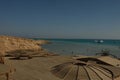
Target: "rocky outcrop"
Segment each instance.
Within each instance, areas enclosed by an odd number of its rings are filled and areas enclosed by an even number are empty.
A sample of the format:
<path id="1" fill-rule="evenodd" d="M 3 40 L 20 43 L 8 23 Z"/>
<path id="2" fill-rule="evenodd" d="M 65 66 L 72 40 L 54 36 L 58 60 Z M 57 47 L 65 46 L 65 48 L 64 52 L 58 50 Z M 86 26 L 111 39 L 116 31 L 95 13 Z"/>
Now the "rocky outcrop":
<path id="1" fill-rule="evenodd" d="M 45 42 L 43 39 L 42 41 L 38 40 L 39 41 L 30 39 L 22 38 L 15 37 L 9 36 L 0 36 L 0 54 L 3 55 L 7 52 L 13 51 L 16 50 L 30 49 L 33 49 L 31 50 L 36 49 L 42 49 L 40 45 L 45 43 Z"/>
<path id="2" fill-rule="evenodd" d="M 46 44 L 51 44 L 51 42 L 47 40 L 36 40 L 35 43 L 39 45 Z"/>

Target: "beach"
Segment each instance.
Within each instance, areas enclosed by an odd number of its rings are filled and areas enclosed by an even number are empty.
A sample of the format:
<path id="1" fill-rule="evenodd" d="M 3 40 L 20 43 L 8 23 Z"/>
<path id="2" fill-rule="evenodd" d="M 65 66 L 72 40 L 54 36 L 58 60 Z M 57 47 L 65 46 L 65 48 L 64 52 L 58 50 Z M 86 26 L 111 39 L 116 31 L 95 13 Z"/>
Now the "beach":
<path id="1" fill-rule="evenodd" d="M 120 0 L 0 0 L 0 80 L 120 80 Z"/>
<path id="2" fill-rule="evenodd" d="M 49 56 L 47 57 L 37 57 L 32 59 L 26 60 L 11 60 L 8 58 L 7 57 L 6 61 L 13 64 L 11 65 L 14 66 L 16 70 L 16 71 L 13 76 L 13 79 L 16 80 L 63 80 L 57 77 L 51 73 L 51 68 L 54 66 L 67 62 L 73 61 L 73 57 L 71 56 Z M 120 77 L 117 78 L 113 80 L 119 80 L 120 78 Z"/>
<path id="3" fill-rule="evenodd" d="M 85 43 L 77 42 L 79 43 L 74 42 L 64 41 L 55 41 L 50 44 L 46 44 L 45 45 L 46 41 L 42 41 L 30 40 L 16 38 L 6 37 L 8 38 L 4 37 L 7 39 L 4 39 L 4 44 L 2 44 L 1 43 L 2 50 L 7 51 L 11 52 L 9 54 L 14 54 L 10 57 L 5 57 L 5 64 L 10 65 L 14 70 L 14 72 L 12 76 L 11 75 L 12 79 L 17 80 L 62 80 L 51 73 L 52 67 L 54 67 L 54 66 L 68 62 L 74 61 L 75 58 L 85 56 L 89 57 L 90 56 L 95 56 L 96 53 L 100 53 L 101 51 L 101 50 L 105 49 L 110 50 L 110 53 L 118 57 L 119 58 L 120 54 L 119 56 L 120 48 L 119 50 L 118 46 L 112 45 L 99 44 L 93 43 Z M 16 58 L 16 53 L 20 53 L 19 58 Z M 109 60 L 107 60 L 106 58 L 102 61 L 108 61 L 107 63 L 109 63 Z M 11 50 L 12 51 L 12 49 L 15 49 L 12 53 Z M 31 55 L 31 57 L 30 59 L 28 55 Z M 42 43 L 44 44 L 40 45 L 38 45 Z M 116 65 L 118 63 L 115 63 L 115 67 Z M 5 45 L 6 42 L 8 44 L 6 45 Z M 34 49 L 35 47 L 36 45 L 36 49 Z M 2 80 L 6 80 L 5 78 Z M 32 45 L 28 45 L 31 44 L 32 42 Z M 7 56 L 8 54 L 5 53 Z M 114 62 L 111 61 L 113 64 Z M 115 80 L 119 80 L 119 77 L 118 79 Z M 3 47 L 2 45 L 3 45 L 5 46 Z M 119 60 L 116 61 L 119 62 Z M 22 43 L 22 48 L 21 46 Z M 18 50 L 17 52 L 15 51 Z M 111 59 L 113 58 L 108 58 Z M 14 46 L 13 44 L 14 42 Z M 19 46 L 18 44 L 19 42 Z M 16 49 L 14 48 L 18 48 Z M 74 55 L 74 59 L 73 58 Z M 1 80 L 1 76 L 0 78 Z M 76 56 L 78 57 L 75 57 Z"/>
<path id="4" fill-rule="evenodd" d="M 70 56 L 49 56 L 51 57 L 47 56 L 49 57 L 39 57 L 27 60 L 9 60 L 7 57 L 7 61 L 13 64 L 11 65 L 14 66 L 16 68 L 16 72 L 14 73 L 13 78 L 16 80 L 62 80 L 53 75 L 50 71 L 53 66 L 66 62 L 71 61 L 72 59 L 72 57 Z"/>
<path id="5" fill-rule="evenodd" d="M 90 39 L 91 40 L 87 39 L 83 40 L 84 39 L 71 39 L 73 40 L 69 39 L 58 39 L 60 40 L 52 39 L 54 40 L 49 40 L 53 43 L 51 44 L 46 44 L 42 46 L 43 48 L 48 50 L 49 51 L 62 55 L 85 55 L 90 56 L 97 55 L 95 54 L 101 52 L 101 50 L 109 50 L 111 54 L 115 55 L 116 56 L 120 57 L 120 53 L 119 55 L 120 50 L 119 46 L 120 40 L 104 40 L 104 42 L 102 43 L 95 43 L 93 38 L 92 40 Z"/>

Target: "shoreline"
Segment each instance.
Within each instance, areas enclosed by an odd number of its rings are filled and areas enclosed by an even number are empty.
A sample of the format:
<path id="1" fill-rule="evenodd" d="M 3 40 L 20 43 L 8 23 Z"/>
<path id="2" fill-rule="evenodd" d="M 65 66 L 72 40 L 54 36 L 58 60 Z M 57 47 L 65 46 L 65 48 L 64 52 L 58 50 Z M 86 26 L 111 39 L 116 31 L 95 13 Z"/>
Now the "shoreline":
<path id="1" fill-rule="evenodd" d="M 120 57 L 119 51 L 120 53 L 120 48 L 117 46 L 113 46 L 109 45 L 111 46 L 107 45 L 99 45 L 87 43 L 75 43 L 71 42 L 73 43 L 69 42 L 55 41 L 56 42 L 52 42 L 52 44 L 46 44 L 42 46 L 44 48 L 48 50 L 49 51 L 57 53 L 61 55 L 86 55 L 90 56 L 91 55 L 95 55 L 97 53 L 101 52 L 101 50 L 105 50 L 103 49 L 108 50 L 109 50 L 111 54 L 115 55 Z"/>
<path id="2" fill-rule="evenodd" d="M 36 50 L 34 51 L 38 53 L 36 54 L 38 55 L 33 56 L 33 58 L 29 59 L 19 59 L 13 58 L 16 56 L 9 57 L 5 57 L 5 63 L 11 65 L 16 69 L 16 72 L 14 72 L 13 77 L 14 80 L 62 80 L 52 74 L 51 72 L 51 68 L 54 66 L 67 62 L 70 62 L 74 60 L 73 57 L 77 54 L 73 54 L 75 53 L 69 50 L 76 49 L 74 50 L 80 49 L 79 52 L 82 53 L 83 50 L 85 54 L 81 54 L 78 55 L 82 56 L 86 56 L 84 55 L 87 54 L 94 52 L 96 49 L 95 45 L 84 44 L 84 43 L 79 45 L 79 44 L 76 43 L 76 44 L 61 43 L 57 44 L 53 43 L 51 44 L 44 44 L 47 45 L 53 45 L 54 48 L 53 49 L 56 50 L 55 48 L 57 48 L 61 50 L 63 47 L 63 49 L 67 49 L 67 50 L 72 53 L 71 54 L 70 56 L 70 52 L 68 55 L 63 55 L 58 53 L 58 51 L 55 51 L 57 52 L 55 53 L 60 55 L 55 55 L 53 51 L 53 54 L 50 49 L 50 51 L 45 48 L 41 46 L 40 45 L 41 50 L 37 52 Z M 30 52 L 28 51 L 35 52 L 31 50 L 27 50 L 27 52 L 25 52 L 26 50 L 24 51 L 23 49 L 22 54 L 24 53 L 25 54 Z M 97 47 L 98 48 L 103 48 L 103 46 L 98 46 L 100 47 Z M 110 47 L 111 49 L 115 49 L 115 47 Z M 37 42 L 34 42 L 38 45 L 39 41 L 38 40 L 38 44 Z M 42 41 L 42 43 L 44 43 L 47 41 Z M 89 48 L 89 49 L 87 52 L 86 49 L 87 49 Z M 59 45 L 60 47 L 56 46 Z M 92 50 L 91 51 L 91 52 L 88 51 Z M 65 53 L 67 52 L 65 51 L 64 51 Z M 17 51 L 20 52 L 22 51 Z M 27 44 L 26 46 L 28 46 Z M 34 47 L 33 45 L 32 47 Z M 38 47 L 40 46 L 36 46 Z M 42 51 L 43 49 L 43 53 Z M 4 78 L 3 80 L 5 80 Z M 77 47 L 74 47 L 75 46 Z"/>

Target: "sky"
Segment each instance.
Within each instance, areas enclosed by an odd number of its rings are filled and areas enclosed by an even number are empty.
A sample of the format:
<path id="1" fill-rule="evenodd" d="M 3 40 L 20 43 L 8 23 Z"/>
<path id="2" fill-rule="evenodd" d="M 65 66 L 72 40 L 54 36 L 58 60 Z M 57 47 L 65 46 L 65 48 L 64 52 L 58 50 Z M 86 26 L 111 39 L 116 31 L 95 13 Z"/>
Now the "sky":
<path id="1" fill-rule="evenodd" d="M 6 35 L 19 36 L 28 37 L 47 38 L 80 38 L 103 39 L 120 39 L 120 0 L 0 0 L 0 35 Z"/>

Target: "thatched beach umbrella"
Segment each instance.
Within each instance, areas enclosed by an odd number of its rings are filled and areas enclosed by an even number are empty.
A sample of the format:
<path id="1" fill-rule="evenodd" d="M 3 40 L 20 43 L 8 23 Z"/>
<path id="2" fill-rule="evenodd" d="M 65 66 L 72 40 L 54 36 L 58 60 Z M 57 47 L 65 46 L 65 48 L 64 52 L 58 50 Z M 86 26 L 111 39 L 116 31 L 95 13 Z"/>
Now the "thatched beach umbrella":
<path id="1" fill-rule="evenodd" d="M 75 62 L 77 61 L 73 62 L 69 62 L 58 65 L 52 68 L 51 72 L 56 76 L 62 79 L 67 80 L 113 80 L 117 77 L 120 76 L 120 68 L 108 65 L 99 64 L 93 63 L 88 63 L 79 61 Z"/>

